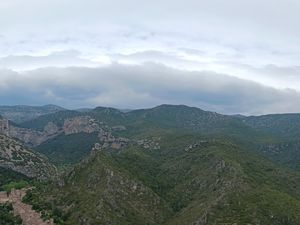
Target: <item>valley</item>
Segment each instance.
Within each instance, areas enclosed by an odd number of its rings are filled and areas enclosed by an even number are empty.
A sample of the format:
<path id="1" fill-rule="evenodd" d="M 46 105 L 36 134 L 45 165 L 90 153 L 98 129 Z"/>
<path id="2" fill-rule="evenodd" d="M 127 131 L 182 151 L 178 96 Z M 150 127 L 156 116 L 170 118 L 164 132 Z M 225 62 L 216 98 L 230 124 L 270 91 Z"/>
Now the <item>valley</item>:
<path id="1" fill-rule="evenodd" d="M 129 225 L 216 225 L 232 224 L 251 225 L 300 225 L 300 184 L 298 127 L 300 127 L 300 114 L 269 115 L 254 117 L 239 117 L 220 114 L 182 105 L 162 105 L 150 109 L 134 110 L 125 112 L 112 108 L 98 107 L 92 110 L 77 111 L 65 110 L 37 116 L 30 120 L 17 123 L 2 117 L 0 121 L 1 155 L 0 167 L 6 171 L 0 181 L 3 185 L 13 181 L 26 180 L 36 188 L 28 190 L 22 202 L 30 205 L 46 219 L 52 218 L 55 224 L 92 225 L 96 224 Z"/>

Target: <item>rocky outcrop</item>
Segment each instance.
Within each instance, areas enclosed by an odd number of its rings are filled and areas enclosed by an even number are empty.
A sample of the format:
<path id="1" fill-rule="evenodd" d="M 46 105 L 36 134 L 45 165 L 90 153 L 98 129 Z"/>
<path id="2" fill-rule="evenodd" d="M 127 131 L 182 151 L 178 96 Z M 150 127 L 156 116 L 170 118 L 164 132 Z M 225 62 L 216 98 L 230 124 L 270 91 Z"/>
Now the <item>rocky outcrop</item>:
<path id="1" fill-rule="evenodd" d="M 159 150 L 161 148 L 159 143 L 160 139 L 161 138 L 154 138 L 150 139 L 145 139 L 137 140 L 136 143 L 138 145 L 145 149 L 154 150 Z"/>
<path id="2" fill-rule="evenodd" d="M 120 137 L 114 137 L 110 132 L 106 132 L 102 131 L 104 132 L 99 132 L 99 134 L 98 136 L 101 143 L 103 143 L 101 147 L 102 148 L 106 148 L 116 149 L 118 150 L 124 148 L 129 143 L 129 139 Z"/>
<path id="3" fill-rule="evenodd" d="M 97 132 L 101 130 L 100 126 L 95 119 L 90 118 L 92 117 L 86 116 L 79 116 L 81 117 L 76 117 L 68 119 L 64 121 L 63 130 L 66 135 L 74 134 L 79 133 L 90 133 Z"/>
<path id="4" fill-rule="evenodd" d="M 1 120 L 0 118 L 0 134 L 2 134 L 9 137 L 17 139 L 21 141 L 28 146 L 33 147 L 38 145 L 54 137 L 62 132 L 62 130 L 57 126 L 54 123 L 50 122 L 46 125 L 43 132 L 25 128 L 23 128 L 11 125 L 7 119 L 2 118 Z"/>
<path id="5" fill-rule="evenodd" d="M 9 134 L 8 136 L 15 138 L 23 142 L 28 146 L 33 147 L 37 146 L 46 141 L 56 136 L 62 132 L 58 130 L 55 132 L 52 131 L 54 130 L 45 130 L 42 132 L 29 129 L 11 126 L 10 125 Z"/>
<path id="6" fill-rule="evenodd" d="M 48 163 L 48 161 L 43 156 L 26 148 L 19 142 L 9 137 L 4 135 L 0 135 L 0 167 L 6 168 L 23 174 L 29 177 L 33 177 L 44 178 L 55 173 L 55 167 Z"/>
<path id="7" fill-rule="evenodd" d="M 63 133 L 66 135 L 81 133 L 92 133 L 97 132 L 101 143 L 103 148 L 121 149 L 126 146 L 129 141 L 128 139 L 114 137 L 111 133 L 114 131 L 122 131 L 126 130 L 126 126 L 116 125 L 118 126 L 109 127 L 98 121 L 88 116 L 77 116 L 65 120 L 62 126 L 57 125 L 53 122 L 48 122 L 42 131 L 19 127 L 10 125 L 8 119 L 0 119 L 0 133 L 5 135 L 19 140 L 23 142 L 26 146 L 31 147 L 35 147 Z"/>

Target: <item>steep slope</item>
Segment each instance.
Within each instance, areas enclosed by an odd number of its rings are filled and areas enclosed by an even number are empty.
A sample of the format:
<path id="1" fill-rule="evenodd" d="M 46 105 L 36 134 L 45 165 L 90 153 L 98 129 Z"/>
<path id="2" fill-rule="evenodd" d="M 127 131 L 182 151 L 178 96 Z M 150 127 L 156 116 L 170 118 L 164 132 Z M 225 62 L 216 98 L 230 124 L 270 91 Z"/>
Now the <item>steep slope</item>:
<path id="1" fill-rule="evenodd" d="M 10 184 L 8 183 L 14 182 L 16 183 L 22 181 L 28 181 L 31 179 L 29 178 L 23 174 L 16 172 L 10 169 L 5 169 L 7 168 L 0 167 L 0 191 L 3 191 L 3 185 Z"/>
<path id="2" fill-rule="evenodd" d="M 91 156 L 67 174 L 63 180 L 59 182 L 59 186 L 43 186 L 39 189 L 31 190 L 27 195 L 25 201 L 32 204 L 34 208 L 42 210 L 44 214 L 52 215 L 56 224 L 75 224 L 79 225 L 106 224 L 138 225 L 143 224 L 162 224 L 163 220 L 170 214 L 170 209 L 164 200 L 163 200 L 149 188 L 135 178 L 125 170 L 118 166 L 114 159 L 103 152 L 98 152 Z M 47 207 L 46 214 L 43 206 L 52 204 L 53 198 L 55 203 L 57 213 L 51 212 L 51 207 Z M 43 196 L 39 195 L 40 190 L 44 192 Z"/>
<path id="3" fill-rule="evenodd" d="M 101 142 L 101 138 L 104 131 L 110 136 L 126 137 L 131 142 L 142 140 L 146 137 L 160 133 L 168 132 L 173 133 L 194 133 L 207 135 L 224 136 L 229 136 L 250 145 L 255 142 L 258 147 L 267 141 L 273 139 L 270 135 L 247 125 L 239 117 L 222 115 L 217 113 L 205 111 L 197 108 L 180 105 L 162 105 L 151 109 L 135 110 L 128 112 L 124 112 L 112 108 L 98 107 L 88 112 L 83 113 L 68 110 L 42 116 L 30 121 L 20 124 L 21 127 L 12 127 L 10 132 L 12 136 L 21 140 L 38 151 L 44 153 L 55 161 L 62 163 L 65 158 L 65 163 L 77 162 L 88 154 L 88 150 L 85 146 L 91 147 L 96 142 Z M 79 151 L 76 158 L 70 158 L 67 152 L 73 152 L 65 149 L 70 149 L 65 145 L 69 143 L 74 135 L 80 140 L 85 140 L 83 144 L 77 147 L 83 146 L 81 153 L 79 148 L 75 147 L 74 150 Z M 93 136 L 92 133 L 99 133 L 99 141 L 92 138 L 84 138 L 88 136 Z M 64 157 L 64 151 L 67 157 Z"/>
<path id="4" fill-rule="evenodd" d="M 174 211 L 174 215 L 166 224 L 190 224 L 273 224 L 299 224 L 300 192 L 298 188 L 300 184 L 299 174 L 279 168 L 262 158 L 242 149 L 238 146 L 227 141 L 205 140 L 192 137 L 176 137 L 162 145 L 159 152 L 136 148 L 128 149 L 121 154 L 116 154 L 119 163 L 149 186 L 170 204 Z M 292 205 L 289 209 L 285 209 L 286 204 Z M 189 142 L 194 139 L 194 143 Z"/>
<path id="5" fill-rule="evenodd" d="M 231 141 L 224 139 L 206 138 L 189 134 L 177 136 L 168 134 L 162 135 L 159 140 L 160 149 L 148 148 L 142 145 L 134 144 L 119 152 L 102 149 L 91 152 L 93 156 L 77 166 L 60 181 L 58 186 L 45 186 L 30 193 L 31 197 L 30 202 L 38 207 L 46 203 L 50 205 L 54 203 L 61 211 L 60 219 L 65 218 L 65 224 L 166 224 L 174 225 L 209 224 L 220 224 L 298 225 L 300 220 L 300 177 L 298 173 L 279 168 L 270 162 L 261 157 L 249 152 Z M 48 196 L 41 196 L 40 193 L 48 193 Z"/>
<path id="6" fill-rule="evenodd" d="M 100 142 L 105 143 L 104 139 L 108 139 L 112 140 L 113 136 L 110 134 L 114 130 L 122 130 L 123 127 L 111 127 L 107 125 L 107 121 L 103 122 L 103 120 L 100 121 L 88 114 L 80 113 L 76 111 L 61 111 L 56 113 L 42 116 L 30 121 L 20 124 L 21 127 L 11 127 L 9 134 L 16 138 L 20 139 L 28 145 L 33 147 L 35 150 L 44 154 L 50 158 L 53 163 L 63 165 L 78 162 L 89 154 L 90 150 L 95 143 Z M 110 112 L 106 115 L 110 116 Z M 118 146 L 120 143 L 116 143 Z"/>
<path id="7" fill-rule="evenodd" d="M 47 159 L 39 154 L 32 151 L 26 148 L 19 142 L 4 135 L 0 135 L 0 167 L 6 168 L 17 172 L 25 175 L 28 177 L 36 177 L 43 178 L 47 177 L 55 172 L 55 168 L 50 164 L 48 163 Z"/>
<path id="8" fill-rule="evenodd" d="M 20 123 L 26 121 L 31 120 L 38 117 L 42 115 L 48 114 L 64 110 L 62 107 L 57 106 L 53 105 L 37 106 L 30 106 L 19 105 L 15 106 L 0 106 L 0 114 L 4 116 L 6 118 L 16 123 Z"/>
<path id="9" fill-rule="evenodd" d="M 0 225 L 22 225 L 22 220 L 19 216 L 15 216 L 13 212 L 13 208 L 11 203 L 0 203 Z"/>
<path id="10" fill-rule="evenodd" d="M 87 114 L 109 126 L 118 126 L 122 125 L 126 128 L 120 132 L 116 132 L 116 134 L 131 137 L 144 136 L 159 132 L 168 130 L 171 131 L 179 131 L 210 135 L 210 134 L 226 136 L 226 135 L 239 138 L 249 139 L 250 138 L 258 140 L 269 138 L 267 134 L 264 134 L 251 128 L 238 118 L 233 116 L 222 115 L 214 112 L 205 111 L 198 108 L 185 106 L 186 105 L 162 105 L 149 109 L 133 110 L 125 113 L 115 109 L 99 107 Z"/>
<path id="11" fill-rule="evenodd" d="M 58 127 L 62 127 L 64 123 L 65 120 L 71 118 L 82 115 L 80 112 L 69 110 L 64 110 L 50 114 L 45 115 L 37 117 L 37 118 L 27 121 L 24 122 L 19 124 L 20 127 L 26 128 L 39 131 L 44 131 L 44 130 L 47 125 L 47 124 L 51 123 L 57 126 Z"/>
<path id="12" fill-rule="evenodd" d="M 99 142 L 98 134 L 96 132 L 92 133 L 79 133 L 67 135 L 61 134 L 54 138 L 43 143 L 35 148 L 36 151 L 41 153 L 47 156 L 52 163 L 56 165 L 67 165 L 77 163 L 84 158 L 89 155 L 90 151 L 95 143 Z"/>
<path id="13" fill-rule="evenodd" d="M 182 105 L 163 105 L 148 109 L 136 110 L 125 112 L 111 108 L 99 107 L 86 112 L 71 111 L 71 110 L 60 111 L 52 114 L 44 115 L 16 126 L 11 125 L 9 131 L 9 135 L 20 140 L 30 147 L 48 155 L 55 161 L 62 163 L 72 163 L 77 162 L 88 154 L 88 149 L 96 142 L 95 138 L 84 138 L 87 136 L 93 136 L 92 133 L 100 133 L 103 131 L 107 132 L 111 135 L 128 138 L 132 142 L 144 139 L 146 137 L 160 133 L 168 132 L 173 133 L 192 133 L 222 137 L 230 137 L 235 139 L 245 146 L 282 165 L 288 165 L 292 162 L 291 168 L 297 169 L 298 165 L 297 160 L 299 152 L 297 143 L 299 142 L 298 128 L 300 125 L 300 119 L 298 114 L 269 115 L 256 117 L 234 116 L 228 116 L 202 110 L 194 107 L 190 107 Z M 73 152 L 65 145 L 69 143 L 74 135 L 80 140 L 85 140 L 83 144 L 75 147 L 73 153 L 76 149 L 77 156 L 72 158 L 68 152 Z M 276 153 L 275 149 L 280 149 L 280 154 Z M 286 144 L 291 147 L 285 148 Z M 67 157 L 64 157 L 64 151 Z M 79 149 L 83 146 L 82 151 Z"/>
<path id="14" fill-rule="evenodd" d="M 242 118 L 242 121 L 247 125 L 257 130 L 267 133 L 271 134 L 277 137 L 277 139 L 294 140 L 298 140 L 300 136 L 300 114 L 270 114 L 272 115 L 254 116 L 246 117 Z"/>
<path id="15" fill-rule="evenodd" d="M 259 132 L 262 132 L 274 136 L 273 140 L 268 142 L 262 143 L 257 147 L 256 151 L 271 160 L 282 165 L 300 171 L 300 162 L 299 164 L 300 156 L 300 114 L 275 114 L 273 115 L 269 115 L 245 117 L 241 120 L 247 125 Z"/>
<path id="16" fill-rule="evenodd" d="M 42 116 L 30 121 L 25 122 L 17 125 L 12 123 L 8 120 L 4 118 L 0 119 L 0 133 L 19 140 L 24 143 L 28 147 L 33 148 L 55 138 L 60 135 L 68 135 L 80 133 L 91 133 L 101 131 L 101 126 L 94 120 L 88 116 L 85 116 L 75 111 L 70 111 L 68 110 Z"/>

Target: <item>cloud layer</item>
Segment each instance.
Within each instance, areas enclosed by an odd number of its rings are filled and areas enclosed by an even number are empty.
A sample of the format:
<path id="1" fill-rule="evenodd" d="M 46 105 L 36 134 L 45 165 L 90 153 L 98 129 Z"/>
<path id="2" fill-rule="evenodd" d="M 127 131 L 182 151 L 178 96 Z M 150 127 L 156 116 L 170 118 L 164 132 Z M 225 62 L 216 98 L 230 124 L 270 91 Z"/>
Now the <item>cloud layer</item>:
<path id="1" fill-rule="evenodd" d="M 0 104 L 37 104 L 54 103 L 73 108 L 86 106 L 107 105 L 122 108 L 133 108 L 148 107 L 163 103 L 187 104 L 226 113 L 234 113 L 257 114 L 274 112 L 299 112 L 300 72 L 300 47 L 299 43 L 300 33 L 300 2 L 296 0 L 259 1 L 255 0 L 213 0 L 209 1 L 197 0 L 154 0 L 150 1 L 126 0 L 29 0 L 25 1 L 11 0 L 0 3 Z"/>
<path id="2" fill-rule="evenodd" d="M 1 82 L 0 101 L 4 104 L 9 104 L 12 99 L 20 104 L 42 104 L 49 102 L 73 108 L 80 107 L 88 107 L 100 105 L 122 108 L 130 108 L 151 107 L 162 103 L 181 104 L 186 104 L 224 113 L 260 114 L 274 112 L 293 112 L 300 111 L 300 94 L 291 90 L 280 90 L 264 86 L 251 81 L 247 81 L 223 74 L 205 71 L 199 72 L 189 72 L 168 67 L 158 64 L 148 63 L 141 65 L 127 65 L 115 64 L 99 68 L 74 67 L 60 68 L 44 68 L 25 72 L 1 71 L 0 84 Z"/>

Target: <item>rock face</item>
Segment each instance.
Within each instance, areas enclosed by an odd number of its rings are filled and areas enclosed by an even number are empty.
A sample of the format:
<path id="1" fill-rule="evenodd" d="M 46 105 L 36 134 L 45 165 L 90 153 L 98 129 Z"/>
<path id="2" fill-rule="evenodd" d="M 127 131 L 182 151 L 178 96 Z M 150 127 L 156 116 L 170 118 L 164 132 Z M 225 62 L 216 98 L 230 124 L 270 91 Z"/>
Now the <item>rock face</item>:
<path id="1" fill-rule="evenodd" d="M 123 148 L 128 144 L 129 140 L 125 138 L 115 137 L 112 134 L 113 131 L 122 131 L 126 130 L 126 127 L 121 125 L 117 126 L 109 127 L 98 121 L 94 119 L 89 116 L 75 116 L 77 117 L 68 118 L 63 121 L 62 125 L 58 125 L 54 122 L 51 121 L 46 124 L 42 131 L 19 127 L 11 125 L 7 119 L 0 119 L 0 133 L 9 137 L 17 139 L 24 143 L 29 148 L 36 147 L 49 140 L 52 139 L 61 134 L 69 135 L 81 133 L 98 133 L 99 140 L 102 145 L 102 148 L 119 150 Z"/>
<path id="2" fill-rule="evenodd" d="M 103 143 L 101 147 L 102 148 L 109 148 L 118 150 L 123 148 L 128 144 L 130 140 L 126 138 L 118 137 L 114 137 L 110 132 L 106 132 L 102 131 L 104 132 L 99 132 L 99 134 L 98 136 L 101 143 Z"/>
<path id="3" fill-rule="evenodd" d="M 62 132 L 55 124 L 51 123 L 51 122 L 46 125 L 44 130 L 43 132 L 39 131 L 37 131 L 25 128 L 17 127 L 9 124 L 9 120 L 3 118 L 1 119 L 0 120 L 0 134 L 2 134 L 19 140 L 26 144 L 28 146 L 32 146 L 30 147 L 36 146 L 61 133 Z"/>
<path id="4" fill-rule="evenodd" d="M 160 149 L 160 145 L 159 144 L 160 138 L 154 138 L 150 139 L 143 139 L 136 141 L 136 144 L 144 148 L 145 149 L 154 150 L 158 150 Z"/>
<path id="5" fill-rule="evenodd" d="M 88 116 L 78 116 L 80 117 L 76 117 L 65 120 L 63 127 L 63 130 L 66 135 L 67 135 L 84 132 L 82 133 L 91 133 L 96 132 L 101 130 L 100 126 L 96 121 L 96 120 Z"/>
<path id="6" fill-rule="evenodd" d="M 33 147 L 37 146 L 46 141 L 56 136 L 62 132 L 58 130 L 56 131 L 58 132 L 54 132 L 46 130 L 45 130 L 42 132 L 29 129 L 10 126 L 8 136 L 15 138 L 22 141 L 23 142 L 28 146 Z"/>
<path id="7" fill-rule="evenodd" d="M 23 147 L 21 143 L 9 137 L 4 135 L 0 135 L 0 166 L 23 174 L 29 177 L 33 177 L 44 178 L 50 175 L 55 173 L 55 168 L 51 165 L 48 162 L 44 157 L 28 149 Z"/>
<path id="8" fill-rule="evenodd" d="M 9 124 L 9 121 L 6 119 L 0 119 L 0 134 L 3 134 L 7 136 L 15 138 L 25 143 L 28 147 L 33 147 L 37 146 L 50 139 L 62 133 L 65 133 L 65 135 L 80 133 L 90 133 L 102 131 L 99 124 L 93 119 L 87 116 L 82 116 L 80 117 L 76 117 L 65 120 L 63 126 L 61 127 L 52 122 L 47 123 L 43 131 L 39 131 L 26 128 L 17 127 Z"/>

